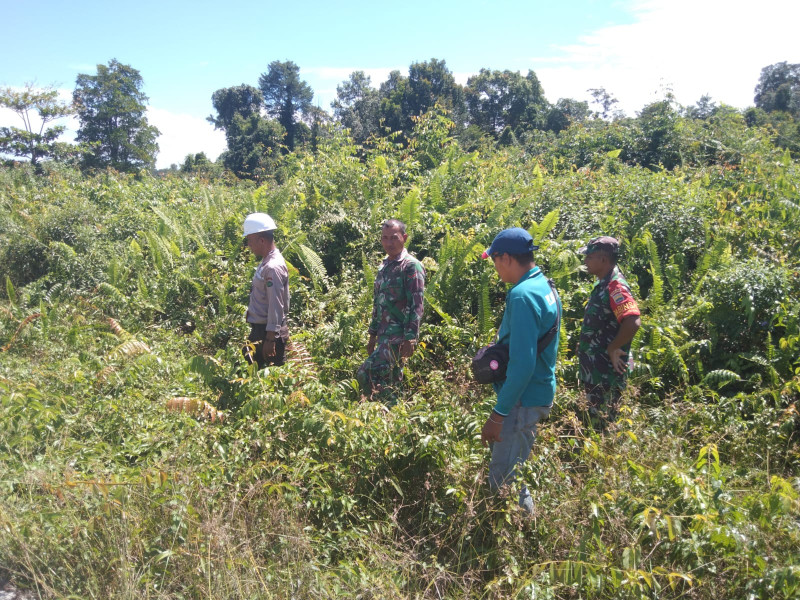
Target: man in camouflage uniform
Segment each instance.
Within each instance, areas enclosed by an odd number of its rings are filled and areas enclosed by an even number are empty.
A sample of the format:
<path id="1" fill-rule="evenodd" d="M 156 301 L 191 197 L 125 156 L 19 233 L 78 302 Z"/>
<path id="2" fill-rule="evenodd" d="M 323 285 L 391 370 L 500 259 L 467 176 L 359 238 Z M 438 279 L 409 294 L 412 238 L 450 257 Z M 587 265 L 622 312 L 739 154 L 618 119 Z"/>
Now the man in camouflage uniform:
<path id="1" fill-rule="evenodd" d="M 580 368 L 580 377 L 584 384 L 591 422 L 596 429 L 604 430 L 608 422 L 612 422 L 616 419 L 621 391 L 626 385 L 627 375 L 632 363 L 629 354 L 631 342 L 641 324 L 639 309 L 628 284 L 617 265 L 619 242 L 614 237 L 602 236 L 591 240 L 578 252 L 585 255 L 584 261 L 588 273 L 595 276 L 597 280 L 587 303 L 581 328 L 578 352 Z"/>
<path id="2" fill-rule="evenodd" d="M 423 310 L 423 297 L 425 277 L 424 269 L 419 261 L 408 253 L 404 246 L 408 238 L 405 224 L 394 218 L 383 223 L 381 231 L 381 243 L 387 255 L 382 264 L 375 279 L 372 317 L 369 327 L 369 340 L 367 346 L 368 357 L 357 371 L 357 379 L 364 394 L 370 399 L 378 399 L 389 405 L 394 404 L 402 390 L 403 360 L 412 355 L 418 339 Z"/>

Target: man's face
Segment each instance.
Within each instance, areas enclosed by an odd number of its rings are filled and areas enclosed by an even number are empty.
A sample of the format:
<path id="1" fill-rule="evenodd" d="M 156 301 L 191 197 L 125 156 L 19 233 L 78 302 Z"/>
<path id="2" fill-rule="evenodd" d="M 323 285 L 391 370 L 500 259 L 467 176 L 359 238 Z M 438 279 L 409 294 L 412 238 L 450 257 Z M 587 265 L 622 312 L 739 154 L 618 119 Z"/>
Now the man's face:
<path id="1" fill-rule="evenodd" d="M 382 226 L 381 243 L 386 254 L 392 257 L 398 256 L 402 251 L 408 236 L 402 232 L 398 227 Z"/>
<path id="2" fill-rule="evenodd" d="M 597 276 L 605 275 L 608 268 L 608 260 L 606 256 L 604 256 L 602 252 L 593 252 L 584 256 L 584 263 L 587 269 L 587 271 L 590 275 Z"/>
<path id="3" fill-rule="evenodd" d="M 500 280 L 506 283 L 516 283 L 513 276 L 510 271 L 510 261 L 513 260 L 508 254 L 493 254 L 491 257 L 496 271 Z"/>
<path id="4" fill-rule="evenodd" d="M 254 255 L 259 258 L 263 258 L 266 254 L 264 246 L 266 240 L 262 237 L 257 234 L 251 234 L 246 236 L 247 246 Z"/>

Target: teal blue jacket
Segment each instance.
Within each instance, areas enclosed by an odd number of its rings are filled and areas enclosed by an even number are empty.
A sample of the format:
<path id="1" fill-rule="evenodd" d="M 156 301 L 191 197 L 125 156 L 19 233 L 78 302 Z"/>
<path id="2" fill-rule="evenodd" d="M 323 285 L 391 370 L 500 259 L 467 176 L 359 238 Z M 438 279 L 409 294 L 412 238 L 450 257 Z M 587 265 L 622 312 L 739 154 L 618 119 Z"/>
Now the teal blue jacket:
<path id="1" fill-rule="evenodd" d="M 523 406 L 552 406 L 556 388 L 555 367 L 558 350 L 559 333 L 541 354 L 537 356 L 537 342 L 555 325 L 560 309 L 559 302 L 539 268 L 535 266 L 509 290 L 502 320 L 497 336 L 497 342 L 507 344 L 509 348 L 509 360 L 506 379 L 502 382 L 494 384 L 497 400 L 494 411 L 505 417 L 518 401 Z"/>

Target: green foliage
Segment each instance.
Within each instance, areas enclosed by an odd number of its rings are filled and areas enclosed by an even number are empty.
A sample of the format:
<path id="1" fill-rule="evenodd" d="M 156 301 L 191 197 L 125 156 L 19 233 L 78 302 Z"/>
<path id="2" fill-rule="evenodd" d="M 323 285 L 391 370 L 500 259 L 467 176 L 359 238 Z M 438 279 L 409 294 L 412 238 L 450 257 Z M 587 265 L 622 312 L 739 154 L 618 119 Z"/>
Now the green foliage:
<path id="1" fill-rule="evenodd" d="M 0 127 L 0 153 L 28 158 L 33 166 L 37 166 L 42 161 L 51 158 L 62 158 L 67 152 L 66 146 L 55 141 L 65 130 L 64 126 L 47 127 L 47 124 L 57 121 L 71 115 L 74 111 L 71 105 L 58 100 L 58 92 L 52 87 L 36 88 L 31 84 L 26 84 L 24 90 L 18 90 L 8 87 L 0 89 L 0 106 L 11 110 L 22 119 L 25 128 L 9 127 Z M 38 120 L 38 130 L 34 129 Z"/>
<path id="2" fill-rule="evenodd" d="M 720 108 L 709 115 L 668 115 L 666 131 L 685 153 L 684 168 L 662 173 L 629 164 L 638 143 L 630 122 L 592 119 L 544 137 L 528 131 L 518 145 L 463 152 L 453 141 L 457 126 L 438 108 L 417 121 L 403 144 L 397 136 L 358 149 L 340 132 L 321 138 L 316 156 L 288 153 L 263 185 L 174 174 L 162 179 L 113 173 L 87 175 L 61 167 L 38 175 L 28 167 L 0 169 L 0 271 L 6 298 L 0 307 L 0 575 L 45 597 L 195 597 L 642 598 L 792 598 L 798 590 L 800 492 L 797 485 L 800 322 L 797 281 L 800 198 L 797 163 L 762 136 L 710 154 L 681 135 L 742 141 L 742 122 Z M 478 438 L 494 394 L 469 380 L 469 358 L 497 327 L 506 292 L 489 263 L 478 258 L 499 229 L 526 227 L 540 245 L 535 261 L 557 282 L 564 307 L 556 404 L 519 475 L 536 497 L 534 520 L 515 511 L 515 493 L 489 498 L 485 485 L 488 455 Z M 590 285 L 575 250 L 600 233 L 622 237 L 620 263 L 643 309 L 641 329 L 632 345 L 637 367 L 623 396 L 622 416 L 603 436 L 582 428 L 578 416 L 584 408 L 574 349 Z M 406 364 L 406 397 L 391 409 L 360 400 L 353 376 L 364 356 L 382 221 L 394 215 L 406 220 L 427 273 L 426 310 L 418 348 Z M 277 244 L 290 262 L 291 336 L 287 365 L 257 372 L 240 358 L 248 330 L 243 318 L 255 259 L 241 247 L 241 220 L 253 210 L 266 210 L 278 221 Z"/>
<path id="3" fill-rule="evenodd" d="M 94 169 L 111 168 L 120 171 L 132 171 L 153 166 L 158 149 L 156 141 L 160 131 L 148 124 L 145 114 L 148 97 L 142 93 L 143 80 L 138 70 L 112 59 L 108 65 L 97 65 L 97 75 L 81 74 L 77 77 L 73 100 L 80 124 L 76 139 L 87 147 L 83 160 L 84 167 Z"/>

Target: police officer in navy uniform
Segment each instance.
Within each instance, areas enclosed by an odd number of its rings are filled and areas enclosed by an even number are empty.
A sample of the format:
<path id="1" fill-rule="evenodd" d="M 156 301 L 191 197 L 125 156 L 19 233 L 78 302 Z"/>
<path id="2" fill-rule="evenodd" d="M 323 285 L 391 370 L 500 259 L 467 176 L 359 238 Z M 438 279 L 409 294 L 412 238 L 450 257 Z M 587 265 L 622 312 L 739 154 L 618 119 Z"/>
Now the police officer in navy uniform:
<path id="1" fill-rule="evenodd" d="M 289 337 L 287 317 L 290 297 L 288 283 L 288 270 L 284 259 L 274 242 L 274 233 L 276 226 L 274 221 L 267 213 L 254 213 L 247 216 L 244 222 L 245 243 L 254 255 L 262 259 L 255 271 L 252 282 L 246 318 L 251 327 L 248 339 L 251 343 L 246 345 L 242 351 L 248 363 L 256 362 L 259 369 L 272 365 L 284 365 L 285 347 Z"/>

